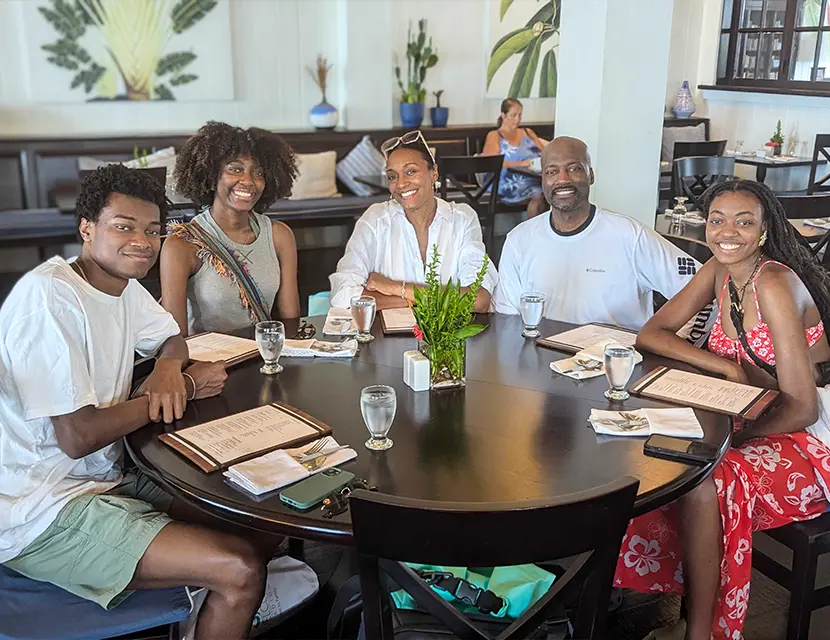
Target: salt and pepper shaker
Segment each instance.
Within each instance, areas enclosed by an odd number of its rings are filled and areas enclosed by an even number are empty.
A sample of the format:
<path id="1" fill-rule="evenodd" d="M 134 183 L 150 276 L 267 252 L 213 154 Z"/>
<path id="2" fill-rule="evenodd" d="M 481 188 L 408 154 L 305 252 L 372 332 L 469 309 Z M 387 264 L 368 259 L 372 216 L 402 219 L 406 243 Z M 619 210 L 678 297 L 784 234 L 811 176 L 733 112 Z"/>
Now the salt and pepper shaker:
<path id="1" fill-rule="evenodd" d="M 404 382 L 415 391 L 425 391 L 429 389 L 429 380 L 430 364 L 428 359 L 418 350 L 405 351 L 403 355 L 404 360 L 403 367 Z"/>

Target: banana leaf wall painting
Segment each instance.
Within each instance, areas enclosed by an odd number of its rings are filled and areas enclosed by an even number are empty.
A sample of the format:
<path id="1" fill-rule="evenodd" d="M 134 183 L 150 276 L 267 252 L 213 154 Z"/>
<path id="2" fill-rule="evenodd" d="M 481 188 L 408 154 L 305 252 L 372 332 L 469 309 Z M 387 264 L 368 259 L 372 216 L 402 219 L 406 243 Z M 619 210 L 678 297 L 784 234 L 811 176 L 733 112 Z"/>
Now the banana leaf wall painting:
<path id="1" fill-rule="evenodd" d="M 489 20 L 490 46 L 487 73 L 487 96 L 497 98 L 512 97 L 521 99 L 532 98 L 551 98 L 556 96 L 557 82 L 557 54 L 559 43 L 561 0 L 490 0 L 490 16 Z"/>
<path id="2" fill-rule="evenodd" d="M 175 100 L 226 100 L 234 98 L 229 6 L 228 0 L 37 0 L 26 2 L 22 10 L 28 55 L 31 99 L 36 102 L 74 102 L 112 100 L 144 101 Z"/>

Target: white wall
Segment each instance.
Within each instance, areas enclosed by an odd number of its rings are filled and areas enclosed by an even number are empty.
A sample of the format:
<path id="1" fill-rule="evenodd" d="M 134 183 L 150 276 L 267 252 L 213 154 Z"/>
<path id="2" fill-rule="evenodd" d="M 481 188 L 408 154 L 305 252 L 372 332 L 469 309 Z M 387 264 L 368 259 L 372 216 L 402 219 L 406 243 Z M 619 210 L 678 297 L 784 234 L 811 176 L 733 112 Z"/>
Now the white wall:
<path id="1" fill-rule="evenodd" d="M 728 148 L 734 148 L 735 141 L 742 140 L 744 150 L 760 149 L 773 133 L 778 119 L 782 120 L 782 130 L 789 140 L 793 138 L 799 142 L 795 149 L 796 155 L 811 155 L 816 133 L 830 133 L 830 98 L 822 98 L 709 90 L 697 90 L 699 84 L 713 85 L 715 81 L 723 0 L 676 0 L 672 32 L 672 44 L 666 93 L 667 109 L 671 108 L 682 80 L 689 80 L 695 95 L 699 115 L 711 118 L 711 139 L 728 139 Z M 804 171 L 793 170 L 791 180 L 784 176 L 787 170 L 777 170 L 769 173 L 768 183 L 774 188 L 803 188 Z M 776 178 L 782 183 L 776 184 Z"/>
<path id="2" fill-rule="evenodd" d="M 450 108 L 450 124 L 476 124 L 496 121 L 500 100 L 484 98 L 487 51 L 486 33 L 491 0 L 230 0 L 235 99 L 230 101 L 145 103 L 37 104 L 30 102 L 26 64 L 19 53 L 26 46 L 22 15 L 23 0 L 1 0 L 0 5 L 0 109 L 0 136 L 105 135 L 124 133 L 179 133 L 193 131 L 210 118 L 244 126 L 254 125 L 284 130 L 309 128 L 307 113 L 321 96 L 305 70 L 320 50 L 335 65 L 328 99 L 342 111 L 342 123 L 352 128 L 386 127 L 399 122 L 397 88 L 392 71 L 395 51 L 403 58 L 408 23 L 424 17 L 439 53 L 439 63 L 427 74 L 427 90 L 445 89 L 442 103 Z M 526 100 L 524 118 L 528 121 L 552 121 L 555 100 Z M 537 0 L 515 0 L 535 4 Z M 434 102 L 430 94 L 427 107 Z"/>

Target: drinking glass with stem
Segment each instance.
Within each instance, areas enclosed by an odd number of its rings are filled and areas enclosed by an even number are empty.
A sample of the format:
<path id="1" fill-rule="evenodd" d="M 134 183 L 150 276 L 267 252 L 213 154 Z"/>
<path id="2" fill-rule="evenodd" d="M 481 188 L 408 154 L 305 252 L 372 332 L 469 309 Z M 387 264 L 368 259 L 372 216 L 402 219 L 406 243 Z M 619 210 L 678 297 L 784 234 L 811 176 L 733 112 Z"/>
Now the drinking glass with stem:
<path id="1" fill-rule="evenodd" d="M 393 446 L 393 441 L 387 437 L 396 413 L 396 393 L 393 387 L 385 385 L 370 385 L 361 390 L 360 405 L 362 417 L 370 434 L 370 438 L 365 443 L 366 448 L 375 451 L 387 450 Z"/>
<path id="2" fill-rule="evenodd" d="M 256 324 L 255 334 L 257 346 L 265 364 L 260 368 L 260 372 L 267 375 L 277 374 L 283 371 L 283 367 L 278 362 L 284 346 L 285 336 L 285 329 L 283 323 L 278 321 L 263 321 Z"/>
<path id="3" fill-rule="evenodd" d="M 524 327 L 522 336 L 526 338 L 538 338 L 540 333 L 537 327 L 541 321 L 543 315 L 546 298 L 543 292 L 526 292 L 521 294 L 520 301 L 520 311 Z"/>
<path id="4" fill-rule="evenodd" d="M 630 396 L 625 388 L 632 374 L 635 364 L 635 351 L 633 347 L 619 344 L 608 344 L 604 350 L 604 359 L 605 371 L 610 387 L 604 394 L 606 398 L 615 401 L 627 400 Z"/>
<path id="5" fill-rule="evenodd" d="M 353 324 L 357 331 L 356 340 L 361 343 L 367 343 L 374 340 L 374 336 L 370 333 L 372 325 L 374 321 L 376 310 L 376 301 L 374 297 L 370 296 L 357 296 L 350 299 L 350 307 Z"/>

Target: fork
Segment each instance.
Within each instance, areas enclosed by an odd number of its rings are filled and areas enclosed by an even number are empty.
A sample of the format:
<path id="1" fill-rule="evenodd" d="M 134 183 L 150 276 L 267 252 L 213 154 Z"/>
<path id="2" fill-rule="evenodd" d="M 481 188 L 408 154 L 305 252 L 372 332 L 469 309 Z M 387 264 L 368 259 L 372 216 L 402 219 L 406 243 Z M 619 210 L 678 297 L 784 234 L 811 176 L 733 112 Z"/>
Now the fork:
<path id="1" fill-rule="evenodd" d="M 325 446 L 328 441 L 328 437 L 324 437 L 315 442 L 310 448 L 298 454 L 291 456 L 295 459 L 299 460 L 307 456 L 315 454 L 323 450 Z"/>
<path id="2" fill-rule="evenodd" d="M 591 359 L 578 359 L 574 358 L 573 361 L 577 366 L 562 372 L 565 373 L 573 373 L 581 371 L 594 371 L 598 370 L 603 366 L 602 363 Z"/>

